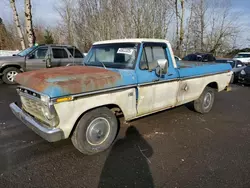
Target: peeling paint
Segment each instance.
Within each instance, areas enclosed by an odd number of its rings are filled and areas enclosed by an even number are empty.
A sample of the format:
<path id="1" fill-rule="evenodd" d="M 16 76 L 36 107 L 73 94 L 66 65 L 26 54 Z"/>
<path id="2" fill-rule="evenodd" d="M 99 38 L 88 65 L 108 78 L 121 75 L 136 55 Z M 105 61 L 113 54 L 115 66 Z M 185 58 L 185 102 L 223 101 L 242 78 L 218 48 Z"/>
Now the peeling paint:
<path id="1" fill-rule="evenodd" d="M 23 86 L 37 91 L 43 93 L 47 94 L 52 97 L 74 94 L 85 92 L 98 90 L 108 88 L 115 87 L 122 84 L 121 73 L 101 68 L 94 67 L 78 66 L 70 66 L 68 67 L 63 67 L 47 69 L 43 69 L 41 70 L 22 73 L 16 76 L 15 81 Z"/>

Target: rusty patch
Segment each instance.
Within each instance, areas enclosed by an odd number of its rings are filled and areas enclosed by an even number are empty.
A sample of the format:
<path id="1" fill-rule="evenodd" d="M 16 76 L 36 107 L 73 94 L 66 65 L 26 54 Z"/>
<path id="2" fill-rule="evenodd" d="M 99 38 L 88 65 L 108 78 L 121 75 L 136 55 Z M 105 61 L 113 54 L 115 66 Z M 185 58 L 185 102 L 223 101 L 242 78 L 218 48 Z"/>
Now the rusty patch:
<path id="1" fill-rule="evenodd" d="M 35 90 L 39 92 L 43 92 L 48 89 L 59 88 L 61 93 L 57 93 L 58 95 L 73 94 L 84 92 L 93 91 L 113 87 L 121 80 L 120 74 L 106 69 L 94 67 L 80 66 L 71 66 L 67 67 L 62 67 L 47 69 L 43 69 L 36 71 L 27 72 L 16 75 L 15 81 L 25 87 Z"/>

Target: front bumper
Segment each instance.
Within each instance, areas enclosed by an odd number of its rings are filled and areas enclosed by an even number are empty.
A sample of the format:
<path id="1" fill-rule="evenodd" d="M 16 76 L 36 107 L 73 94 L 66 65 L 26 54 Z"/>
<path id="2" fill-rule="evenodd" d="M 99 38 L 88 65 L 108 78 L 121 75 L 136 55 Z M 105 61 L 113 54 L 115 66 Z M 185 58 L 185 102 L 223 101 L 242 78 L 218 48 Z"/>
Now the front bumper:
<path id="1" fill-rule="evenodd" d="M 64 135 L 62 130 L 58 128 L 49 128 L 40 122 L 36 120 L 32 117 L 17 106 L 16 103 L 12 103 L 11 102 L 10 107 L 15 116 L 20 120 L 27 126 L 44 139 L 48 141 L 49 142 L 55 142 L 64 139 Z"/>
<path id="2" fill-rule="evenodd" d="M 241 83 L 246 84 L 250 84 L 250 77 L 241 76 L 241 74 L 238 78 L 238 82 Z"/>

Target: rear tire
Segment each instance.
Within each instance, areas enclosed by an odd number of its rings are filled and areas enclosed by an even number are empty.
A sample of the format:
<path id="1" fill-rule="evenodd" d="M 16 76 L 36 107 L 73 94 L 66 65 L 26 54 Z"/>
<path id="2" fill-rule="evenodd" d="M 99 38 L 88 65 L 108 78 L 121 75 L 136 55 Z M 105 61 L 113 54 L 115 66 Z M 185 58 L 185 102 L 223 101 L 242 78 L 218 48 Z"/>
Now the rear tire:
<path id="1" fill-rule="evenodd" d="M 11 85 L 16 84 L 14 81 L 15 76 L 19 73 L 21 72 L 18 68 L 14 67 L 8 67 L 10 68 L 6 68 L 3 72 L 3 74 L 2 79 L 4 83 Z"/>
<path id="2" fill-rule="evenodd" d="M 82 153 L 87 155 L 91 155 L 104 151 L 110 147 L 115 139 L 118 129 L 118 124 L 116 116 L 107 108 L 106 107 L 102 107 L 90 111 L 83 115 L 77 125 L 75 129 L 71 138 L 72 142 L 76 149 L 77 149 Z"/>
<path id="3" fill-rule="evenodd" d="M 213 88 L 207 87 L 206 87 L 201 95 L 198 99 L 194 101 L 194 107 L 195 111 L 200 112 L 198 113 L 204 114 L 210 112 L 213 106 L 214 101 L 215 97 L 215 92 Z"/>

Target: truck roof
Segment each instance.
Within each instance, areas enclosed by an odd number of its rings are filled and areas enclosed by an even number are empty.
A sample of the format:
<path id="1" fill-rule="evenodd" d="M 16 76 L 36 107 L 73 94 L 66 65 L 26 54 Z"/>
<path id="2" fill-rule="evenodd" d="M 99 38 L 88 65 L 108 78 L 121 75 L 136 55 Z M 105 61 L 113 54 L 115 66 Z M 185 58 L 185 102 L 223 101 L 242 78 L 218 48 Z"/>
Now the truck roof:
<path id="1" fill-rule="evenodd" d="M 135 43 L 150 42 L 156 42 L 169 43 L 169 41 L 163 39 L 143 38 L 132 38 L 130 39 L 117 39 L 113 40 L 99 41 L 94 43 L 94 45 L 103 44 L 119 43 Z"/>

